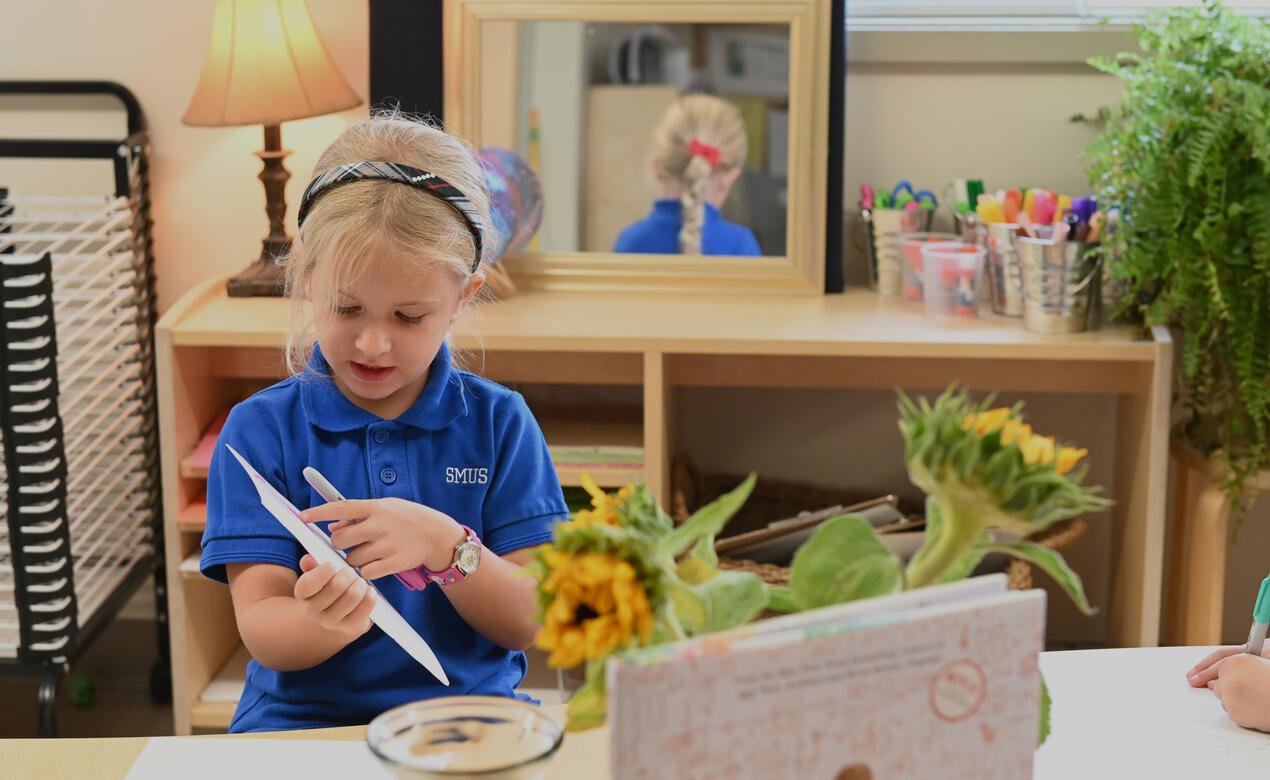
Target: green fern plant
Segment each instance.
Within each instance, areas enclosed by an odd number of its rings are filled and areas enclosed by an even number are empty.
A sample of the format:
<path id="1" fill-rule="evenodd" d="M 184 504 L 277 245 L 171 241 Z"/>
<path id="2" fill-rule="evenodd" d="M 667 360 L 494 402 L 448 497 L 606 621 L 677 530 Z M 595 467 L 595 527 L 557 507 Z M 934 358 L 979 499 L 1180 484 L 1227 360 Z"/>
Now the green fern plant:
<path id="1" fill-rule="evenodd" d="M 1180 334 L 1177 432 L 1190 445 L 1229 464 L 1227 488 L 1238 503 L 1248 475 L 1268 465 L 1267 438 L 1270 415 L 1270 24 L 1240 15 L 1214 0 L 1206 0 L 1202 7 L 1170 10 L 1153 15 L 1135 30 L 1142 53 L 1090 60 L 1094 66 L 1123 80 L 1123 103 L 1105 115 L 1104 131 L 1085 151 L 1091 184 L 1104 199 L 1123 208 L 1121 226 L 1106 241 L 1112 276 L 1127 283 L 1128 291 L 1119 311 L 1140 315 L 1147 324 L 1167 324 Z"/>

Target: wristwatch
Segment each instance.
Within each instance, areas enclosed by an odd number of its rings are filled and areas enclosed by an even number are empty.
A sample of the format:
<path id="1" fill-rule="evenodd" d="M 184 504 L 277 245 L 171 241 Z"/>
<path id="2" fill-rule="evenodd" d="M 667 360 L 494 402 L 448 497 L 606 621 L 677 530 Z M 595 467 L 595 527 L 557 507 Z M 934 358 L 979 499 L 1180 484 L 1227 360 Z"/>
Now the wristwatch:
<path id="1" fill-rule="evenodd" d="M 398 573 L 397 578 L 410 590 L 423 590 L 429 582 L 434 582 L 441 586 L 451 585 L 472 574 L 478 567 L 481 555 L 481 544 L 475 532 L 467 526 L 461 526 L 466 533 L 466 539 L 455 547 L 455 551 L 450 568 L 437 573 L 422 566 L 415 570 Z"/>

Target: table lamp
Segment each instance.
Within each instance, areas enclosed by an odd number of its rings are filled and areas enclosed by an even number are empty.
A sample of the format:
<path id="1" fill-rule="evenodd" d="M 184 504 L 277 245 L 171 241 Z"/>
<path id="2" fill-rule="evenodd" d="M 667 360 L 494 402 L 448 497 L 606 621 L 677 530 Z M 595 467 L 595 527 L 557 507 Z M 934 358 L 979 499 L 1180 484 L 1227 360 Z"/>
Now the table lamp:
<path id="1" fill-rule="evenodd" d="M 282 162 L 290 152 L 281 147 L 280 122 L 336 112 L 359 105 L 362 99 L 355 94 L 329 58 L 313 24 L 304 0 L 216 0 L 210 44 L 199 82 L 182 121 L 195 126 L 230 126 L 261 124 L 264 128 L 264 149 L 255 153 L 264 163 L 259 177 L 264 184 L 269 228 L 258 260 L 226 284 L 230 297 L 282 296 L 282 273 L 277 261 L 291 245 L 283 224 L 286 212 L 285 185 L 290 176 Z"/>

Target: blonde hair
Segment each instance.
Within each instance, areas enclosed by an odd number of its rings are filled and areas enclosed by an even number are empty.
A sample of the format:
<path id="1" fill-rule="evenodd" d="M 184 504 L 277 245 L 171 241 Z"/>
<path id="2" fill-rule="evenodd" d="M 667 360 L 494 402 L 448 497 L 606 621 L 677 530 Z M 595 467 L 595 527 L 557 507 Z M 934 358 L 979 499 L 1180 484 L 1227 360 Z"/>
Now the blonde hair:
<path id="1" fill-rule="evenodd" d="M 368 179 L 333 186 L 314 202 L 288 255 L 282 260 L 287 294 L 292 300 L 292 320 L 285 349 L 286 365 L 294 375 L 302 372 L 309 359 L 315 318 L 336 309 L 339 292 L 350 287 L 374 264 L 393 263 L 393 269 L 419 274 L 445 272 L 462 288 L 470 278 L 476 256 L 475 241 L 464 220 L 449 204 L 426 192 L 397 182 Z M 479 212 L 481 224 L 489 225 L 490 196 L 481 167 L 471 147 L 437 127 L 399 111 L 379 111 L 343 132 L 318 158 L 312 178 L 340 165 L 362 161 L 396 162 L 435 173 L 459 189 Z M 484 232 L 484 257 L 497 257 L 495 231 Z"/>
<path id="2" fill-rule="evenodd" d="M 747 151 L 746 130 L 739 113 L 731 104 L 719 98 L 702 93 L 680 96 L 664 113 L 653 134 L 653 166 L 658 175 L 666 180 L 679 182 L 682 186 L 681 203 L 681 227 L 678 238 L 681 254 L 699 254 L 708 186 L 715 176 L 730 172 L 744 163 Z M 690 145 L 694 139 L 701 143 L 716 147 L 720 152 L 717 166 L 712 167 L 711 162 L 703 156 L 691 154 Z"/>

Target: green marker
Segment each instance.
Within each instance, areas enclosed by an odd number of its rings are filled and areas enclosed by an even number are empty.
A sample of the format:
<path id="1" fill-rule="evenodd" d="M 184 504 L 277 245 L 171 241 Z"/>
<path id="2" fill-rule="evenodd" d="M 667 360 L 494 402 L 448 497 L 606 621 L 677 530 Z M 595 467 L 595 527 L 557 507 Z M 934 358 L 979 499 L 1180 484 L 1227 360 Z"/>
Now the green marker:
<path id="1" fill-rule="evenodd" d="M 1262 581 L 1254 609 L 1254 620 L 1250 633 L 1246 654 L 1259 656 L 1267 633 L 1267 629 L 1270 624 L 1270 575 Z"/>

